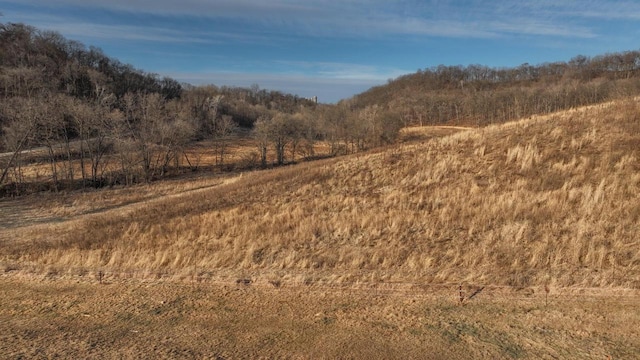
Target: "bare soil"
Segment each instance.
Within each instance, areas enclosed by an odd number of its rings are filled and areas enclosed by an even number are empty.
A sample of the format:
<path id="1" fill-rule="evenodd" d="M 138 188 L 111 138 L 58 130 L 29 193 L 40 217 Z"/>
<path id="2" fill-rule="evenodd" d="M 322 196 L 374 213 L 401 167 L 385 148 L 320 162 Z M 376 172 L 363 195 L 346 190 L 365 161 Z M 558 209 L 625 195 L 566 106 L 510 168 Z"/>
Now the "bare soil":
<path id="1" fill-rule="evenodd" d="M 640 312 L 637 306 L 637 294 L 619 294 L 605 297 L 601 294 L 557 293 L 554 289 L 548 299 L 528 292 L 501 292 L 496 289 L 480 293 L 463 305 L 458 304 L 456 287 L 387 291 L 359 287 L 285 286 L 224 283 L 201 283 L 125 280 L 98 282 L 91 274 L 73 279 L 24 278 L 17 276 L 3 276 L 0 280 L 0 357 L 5 358 L 165 359 L 312 358 L 464 359 L 469 358 L 520 359 L 630 359 L 636 357 L 640 348 Z"/>

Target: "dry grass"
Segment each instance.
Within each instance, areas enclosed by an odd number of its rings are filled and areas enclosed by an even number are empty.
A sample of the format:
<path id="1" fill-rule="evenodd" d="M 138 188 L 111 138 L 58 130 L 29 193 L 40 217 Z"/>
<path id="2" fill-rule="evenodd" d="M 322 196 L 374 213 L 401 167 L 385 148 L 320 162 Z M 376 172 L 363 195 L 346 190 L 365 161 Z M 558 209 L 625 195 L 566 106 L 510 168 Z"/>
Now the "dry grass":
<path id="1" fill-rule="evenodd" d="M 438 140 L 409 142 L 380 152 L 302 164 L 275 170 L 249 173 L 223 181 L 207 179 L 193 191 L 147 193 L 155 200 L 56 223 L 16 228 L 0 233 L 5 238 L 0 254 L 4 267 L 36 270 L 76 271 L 101 269 L 117 272 L 163 272 L 185 277 L 204 272 L 233 278 L 242 275 L 265 279 L 299 277 L 334 283 L 360 281 L 418 281 L 430 283 L 461 282 L 527 286 L 549 284 L 556 286 L 597 286 L 640 287 L 640 248 L 636 224 L 640 223 L 640 118 L 638 104 L 631 101 L 461 132 Z M 87 208 L 86 201 L 100 205 L 100 191 L 86 198 L 78 197 L 72 208 Z M 107 203 L 111 193 L 103 192 Z"/>
<path id="2" fill-rule="evenodd" d="M 640 284 L 640 161 L 640 106 L 634 101 L 584 109 L 438 137 L 456 129 L 405 129 L 405 142 L 380 151 L 243 174 L 209 175 L 128 187 L 0 200 L 0 335 L 0 357 L 15 358 L 422 358 L 572 358 L 585 359 L 634 358 L 639 348 L 640 313 L 637 307 Z M 485 284 L 486 288 L 462 307 L 457 300 L 457 283 L 464 283 L 467 297 Z"/>
<path id="3" fill-rule="evenodd" d="M 0 308 L 0 358 L 81 358 L 85 359 L 196 358 L 249 358 L 460 359 L 608 359 L 630 359 L 636 357 L 640 342 L 640 314 L 635 303 L 620 297 L 607 299 L 597 296 L 563 298 L 552 294 L 547 306 L 542 298 L 528 299 L 516 294 L 504 297 L 488 297 L 484 292 L 464 306 L 456 306 L 452 292 L 416 290 L 408 292 L 379 292 L 368 290 L 306 287 L 300 288 L 202 284 L 196 285 L 157 281 L 147 282 L 130 281 L 99 284 L 76 279 L 51 281 L 0 277 L 3 304 Z"/>

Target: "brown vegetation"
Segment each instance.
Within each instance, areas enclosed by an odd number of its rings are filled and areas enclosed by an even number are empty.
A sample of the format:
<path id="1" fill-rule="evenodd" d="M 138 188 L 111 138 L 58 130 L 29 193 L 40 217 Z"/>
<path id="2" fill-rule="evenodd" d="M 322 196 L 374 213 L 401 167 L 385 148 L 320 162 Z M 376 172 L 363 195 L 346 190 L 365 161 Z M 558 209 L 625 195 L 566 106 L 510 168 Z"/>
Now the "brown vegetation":
<path id="1" fill-rule="evenodd" d="M 639 255 L 636 226 L 640 216 L 638 157 L 639 111 L 637 102 L 629 101 L 463 132 L 437 140 L 402 145 L 367 155 L 320 161 L 230 178 L 217 186 L 116 211 L 100 213 L 57 224 L 39 225 L 3 231 L 2 260 L 6 268 L 62 271 L 103 270 L 118 272 L 162 272 L 184 277 L 207 272 L 207 276 L 234 278 L 243 274 L 258 279 L 313 279 L 326 282 L 378 281 L 465 282 L 525 286 L 547 284 L 555 286 L 616 286 L 636 288 L 640 286 Z"/>

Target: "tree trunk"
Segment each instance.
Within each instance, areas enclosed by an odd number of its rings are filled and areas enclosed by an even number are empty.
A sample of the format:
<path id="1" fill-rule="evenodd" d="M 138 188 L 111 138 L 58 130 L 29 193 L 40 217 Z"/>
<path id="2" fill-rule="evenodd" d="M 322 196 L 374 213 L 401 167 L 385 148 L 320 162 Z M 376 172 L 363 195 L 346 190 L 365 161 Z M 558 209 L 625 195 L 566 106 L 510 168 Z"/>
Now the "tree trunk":
<path id="1" fill-rule="evenodd" d="M 8 174 L 8 172 L 11 167 L 13 162 L 14 162 L 21 151 L 28 138 L 29 134 L 28 131 L 21 139 L 18 144 L 9 161 L 0 178 L 0 185 L 4 182 Z"/>

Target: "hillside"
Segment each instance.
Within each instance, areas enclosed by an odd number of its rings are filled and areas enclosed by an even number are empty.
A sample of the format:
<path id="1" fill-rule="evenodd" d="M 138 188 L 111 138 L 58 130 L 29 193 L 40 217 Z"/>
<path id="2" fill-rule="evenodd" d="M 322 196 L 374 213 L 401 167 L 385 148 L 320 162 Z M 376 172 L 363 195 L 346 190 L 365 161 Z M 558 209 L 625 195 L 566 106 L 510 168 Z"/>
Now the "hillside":
<path id="1" fill-rule="evenodd" d="M 345 101 L 351 106 L 359 108 L 376 105 L 401 116 L 405 124 L 417 125 L 450 123 L 483 125 L 507 122 L 534 115 L 547 114 L 587 105 L 595 104 L 640 94 L 640 51 L 617 52 L 590 57 L 579 55 L 566 62 L 561 61 L 531 65 L 527 63 L 512 68 L 494 68 L 482 65 L 454 66 L 441 65 L 419 70 L 415 73 L 401 76 L 383 85 L 372 88 Z"/>
<path id="2" fill-rule="evenodd" d="M 534 285 L 620 287 L 640 287 L 640 250 L 637 240 L 637 225 L 640 220 L 640 107 L 636 101 L 624 101 L 461 132 L 441 139 L 393 146 L 380 152 L 304 164 L 228 178 L 217 185 L 110 212 L 81 216 L 69 221 L 48 223 L 0 231 L 4 246 L 0 251 L 5 269 L 73 274 L 100 271 L 115 273 L 161 273 L 175 277 L 199 276 L 211 279 L 233 279 L 246 276 L 256 281 L 347 283 L 355 281 L 389 281 L 439 283 L 461 282 L 525 287 Z M 83 207 L 81 196 L 72 206 Z"/>

